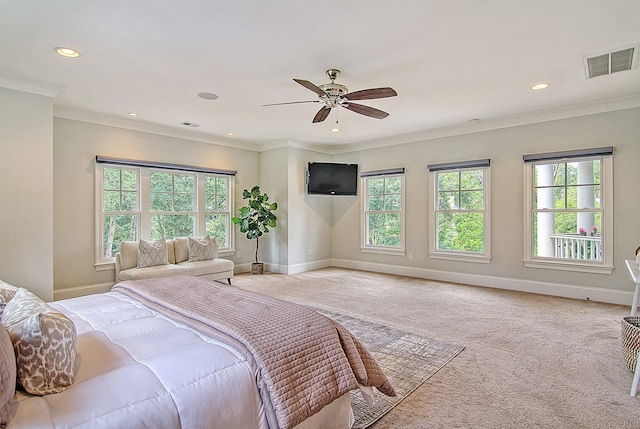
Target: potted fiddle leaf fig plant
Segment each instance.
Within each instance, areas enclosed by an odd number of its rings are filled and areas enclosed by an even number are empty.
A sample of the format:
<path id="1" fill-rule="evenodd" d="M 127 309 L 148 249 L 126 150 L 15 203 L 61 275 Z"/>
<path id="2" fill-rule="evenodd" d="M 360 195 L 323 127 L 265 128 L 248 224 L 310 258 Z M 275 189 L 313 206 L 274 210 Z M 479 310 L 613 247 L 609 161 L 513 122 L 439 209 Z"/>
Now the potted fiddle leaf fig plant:
<path id="1" fill-rule="evenodd" d="M 256 240 L 255 261 L 252 265 L 252 274 L 262 274 L 264 269 L 264 264 L 258 261 L 259 239 L 262 235 L 269 232 L 269 228 L 275 228 L 277 218 L 273 212 L 278 208 L 277 203 L 272 203 L 268 202 L 269 197 L 266 193 L 262 194 L 259 186 L 254 186 L 250 191 L 246 189 L 243 190 L 243 199 L 248 200 L 247 205 L 240 208 L 238 216 L 231 219 L 234 224 L 239 225 L 241 233 L 245 233 L 247 238 Z"/>

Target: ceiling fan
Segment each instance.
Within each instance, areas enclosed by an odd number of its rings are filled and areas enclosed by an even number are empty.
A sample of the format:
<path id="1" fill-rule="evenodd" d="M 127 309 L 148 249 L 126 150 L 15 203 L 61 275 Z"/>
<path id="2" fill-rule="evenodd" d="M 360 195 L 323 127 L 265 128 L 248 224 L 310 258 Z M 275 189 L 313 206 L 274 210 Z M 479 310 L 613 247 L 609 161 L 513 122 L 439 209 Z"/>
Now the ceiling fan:
<path id="1" fill-rule="evenodd" d="M 306 103 L 323 103 L 324 105 L 317 113 L 313 119 L 312 123 L 318 123 L 324 121 L 328 116 L 332 108 L 342 107 L 360 114 L 378 119 L 383 119 L 389 115 L 387 112 L 360 104 L 353 103 L 354 100 L 365 100 L 392 97 L 397 95 L 396 91 L 389 87 L 366 89 L 349 93 L 346 86 L 334 82 L 340 73 L 340 70 L 334 69 L 330 69 L 325 72 L 331 82 L 318 86 L 306 80 L 300 79 L 294 79 L 294 81 L 317 94 L 319 99 L 317 100 L 267 104 L 263 106 L 267 106 Z"/>

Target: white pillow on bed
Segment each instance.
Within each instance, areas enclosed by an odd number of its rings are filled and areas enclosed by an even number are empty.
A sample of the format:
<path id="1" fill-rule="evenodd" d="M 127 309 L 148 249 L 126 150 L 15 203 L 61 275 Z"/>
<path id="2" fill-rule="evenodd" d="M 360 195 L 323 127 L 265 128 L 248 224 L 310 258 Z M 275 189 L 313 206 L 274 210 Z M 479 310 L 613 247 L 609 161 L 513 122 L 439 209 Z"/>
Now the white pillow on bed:
<path id="1" fill-rule="evenodd" d="M 168 264 L 168 258 L 167 247 L 165 239 L 163 238 L 155 241 L 149 241 L 142 239 L 139 240 L 139 245 L 137 259 L 137 266 L 140 268 L 149 267 Z"/>
<path id="2" fill-rule="evenodd" d="M 75 326 L 71 320 L 48 305 L 34 294 L 26 289 L 20 288 L 6 306 L 1 319 L 2 324 L 8 332 L 14 349 L 17 366 L 17 380 L 29 394 L 42 395 L 61 392 L 71 386 L 75 377 L 75 365 L 77 341 Z"/>
<path id="3" fill-rule="evenodd" d="M 193 262 L 214 259 L 214 248 L 211 240 L 209 234 L 203 238 L 194 238 L 188 237 L 189 262 Z"/>
<path id="4" fill-rule="evenodd" d="M 5 427 L 12 418 L 13 410 L 12 404 L 15 393 L 16 381 L 16 362 L 13 345 L 9 336 L 4 326 L 0 326 L 0 427 Z"/>

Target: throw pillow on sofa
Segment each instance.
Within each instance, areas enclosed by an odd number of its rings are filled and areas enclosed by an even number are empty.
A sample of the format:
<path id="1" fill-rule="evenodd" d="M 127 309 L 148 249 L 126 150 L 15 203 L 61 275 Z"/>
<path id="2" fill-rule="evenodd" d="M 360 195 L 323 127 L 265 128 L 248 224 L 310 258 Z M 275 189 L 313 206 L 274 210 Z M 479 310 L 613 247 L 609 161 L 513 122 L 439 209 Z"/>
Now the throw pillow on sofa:
<path id="1" fill-rule="evenodd" d="M 188 237 L 189 262 L 194 262 L 214 259 L 214 249 L 210 238 L 208 235 L 203 238 L 194 238 Z"/>
<path id="2" fill-rule="evenodd" d="M 137 264 L 138 268 L 149 267 L 168 264 L 168 258 L 167 247 L 165 239 L 161 238 L 160 240 L 153 241 L 149 241 L 142 239 L 139 240 L 139 245 L 137 259 Z"/>

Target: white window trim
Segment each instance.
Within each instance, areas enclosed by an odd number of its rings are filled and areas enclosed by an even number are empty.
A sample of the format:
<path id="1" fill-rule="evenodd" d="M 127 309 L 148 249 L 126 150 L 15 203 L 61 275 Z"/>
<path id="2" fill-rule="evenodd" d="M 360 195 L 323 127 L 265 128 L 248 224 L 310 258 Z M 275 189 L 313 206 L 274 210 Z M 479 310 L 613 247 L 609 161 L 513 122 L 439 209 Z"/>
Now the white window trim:
<path id="1" fill-rule="evenodd" d="M 439 171 L 429 171 L 429 178 L 430 182 L 429 191 L 429 258 L 465 262 L 489 264 L 492 258 L 491 252 L 491 170 L 488 166 L 486 167 L 458 168 L 447 170 L 447 172 L 455 171 L 474 170 L 483 170 L 483 177 L 484 181 L 483 188 L 483 203 L 484 207 L 483 218 L 483 252 L 473 252 L 442 250 L 437 249 L 436 242 L 437 233 L 436 228 L 437 187 L 436 174 Z"/>
<path id="2" fill-rule="evenodd" d="M 218 252 L 219 256 L 233 256 L 235 253 L 235 229 L 231 219 L 234 215 L 234 210 L 235 180 L 233 180 L 233 176 L 228 176 L 228 200 L 227 202 L 229 206 L 228 239 L 228 247 L 218 247 Z M 205 209 L 206 203 L 205 201 L 206 177 L 219 177 L 222 175 L 216 174 L 207 174 L 199 174 L 197 184 L 197 195 L 202 195 L 202 198 L 197 198 L 198 213 L 203 213 L 203 216 L 197 216 L 197 231 L 206 231 L 206 215 L 215 212 L 207 212 Z"/>
<path id="3" fill-rule="evenodd" d="M 113 270 L 115 265 L 115 256 L 110 260 L 103 260 L 102 256 L 103 224 L 103 201 L 104 191 L 103 187 L 104 167 L 123 168 L 133 168 L 121 165 L 96 162 L 95 167 L 94 199 L 95 207 L 94 267 L 96 271 Z M 150 237 L 151 225 L 151 215 L 161 212 L 150 212 L 150 173 L 157 170 L 147 167 L 132 167 L 138 170 L 138 192 L 140 216 L 139 223 L 139 234 L 141 238 Z M 196 187 L 195 194 L 197 211 L 195 215 L 195 236 L 201 236 L 205 235 L 206 224 L 204 220 L 205 214 L 204 208 L 205 184 L 205 177 L 217 175 L 210 173 L 186 173 L 196 175 Z M 231 218 L 234 214 L 235 202 L 235 182 L 233 176 L 229 176 L 229 201 L 229 248 L 220 248 L 218 252 L 219 256 L 233 256 L 235 252 L 235 229 L 231 223 Z M 159 170 L 157 171 L 185 174 L 182 170 Z M 149 216 L 143 215 L 144 212 Z"/>
<path id="4" fill-rule="evenodd" d="M 588 158 L 578 158 L 572 157 L 544 162 L 524 162 L 524 252 L 523 265 L 528 268 L 536 268 L 600 274 L 612 274 L 614 269 L 613 262 L 613 155 L 607 155 Z M 566 260 L 544 257 L 537 257 L 533 255 L 533 202 L 534 194 L 533 189 L 535 169 L 536 165 L 558 162 L 584 161 L 590 159 L 601 159 L 600 180 L 600 187 L 603 204 L 603 209 L 601 217 L 602 239 L 602 261 L 588 261 Z"/>
<path id="5" fill-rule="evenodd" d="M 384 174 L 367 176 L 361 178 L 361 189 L 363 189 L 361 201 L 361 243 L 360 252 L 365 253 L 384 254 L 389 255 L 404 256 L 406 251 L 405 244 L 405 215 L 406 211 L 405 186 L 405 173 L 397 174 Z M 376 246 L 367 244 L 367 231 L 366 208 L 368 193 L 368 188 L 366 187 L 367 179 L 386 178 L 392 177 L 401 177 L 401 201 L 400 220 L 401 224 L 400 229 L 400 246 L 396 247 L 384 246 Z"/>

